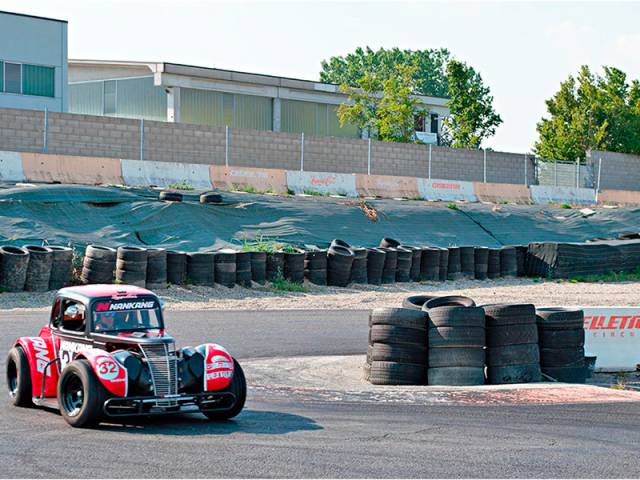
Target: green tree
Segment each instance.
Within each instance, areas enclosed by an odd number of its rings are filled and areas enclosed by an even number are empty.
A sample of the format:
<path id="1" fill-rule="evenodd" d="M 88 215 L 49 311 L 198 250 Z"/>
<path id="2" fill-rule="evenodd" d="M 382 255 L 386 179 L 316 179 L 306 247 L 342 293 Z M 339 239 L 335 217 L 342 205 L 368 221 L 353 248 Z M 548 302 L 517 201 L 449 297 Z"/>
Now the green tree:
<path id="1" fill-rule="evenodd" d="M 549 118 L 542 118 L 537 125 L 538 138 L 534 148 L 535 153 L 544 159 L 571 160 L 584 159 L 588 150 L 593 149 L 607 150 L 626 153 L 640 153 L 640 82 L 634 80 L 629 84 L 625 73 L 619 69 L 605 66 L 603 76 L 593 74 L 587 66 L 582 66 L 576 78 L 570 76 L 560 84 L 560 88 L 552 98 L 546 101 Z"/>
<path id="2" fill-rule="evenodd" d="M 361 130 L 368 131 L 371 137 L 382 141 L 399 142 L 407 143 L 412 141 L 414 130 L 414 118 L 419 113 L 418 102 L 414 95 L 415 87 L 414 75 L 417 67 L 399 64 L 395 68 L 395 72 L 381 79 L 374 74 L 368 72 L 356 82 L 357 89 L 344 82 L 340 89 L 349 96 L 348 103 L 343 103 L 338 107 L 337 112 L 341 125 L 348 123 L 358 126 Z"/>
<path id="3" fill-rule="evenodd" d="M 483 140 L 495 134 L 496 128 L 502 123 L 502 119 L 495 111 L 493 107 L 493 98 L 490 94 L 490 89 L 484 85 L 482 78 L 472 67 L 462 62 L 451 60 L 447 66 L 447 77 L 450 99 L 447 105 L 450 111 L 450 116 L 444 120 L 443 143 L 456 148 L 466 148 L 475 149 L 480 148 Z"/>

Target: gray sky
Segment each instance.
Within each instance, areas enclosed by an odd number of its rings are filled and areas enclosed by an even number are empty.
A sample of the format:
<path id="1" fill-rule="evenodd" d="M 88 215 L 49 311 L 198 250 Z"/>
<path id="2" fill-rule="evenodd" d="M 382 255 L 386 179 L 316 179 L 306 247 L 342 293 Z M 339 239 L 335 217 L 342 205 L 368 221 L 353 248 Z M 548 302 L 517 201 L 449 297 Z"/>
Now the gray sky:
<path id="1" fill-rule="evenodd" d="M 632 78 L 640 78 L 640 2 L 594 2 L 336 2 L 302 1 L 297 2 L 172 0 L 0 0 L 0 9 L 69 20 L 69 58 L 165 61 L 318 80 L 321 59 L 348 53 L 358 46 L 416 49 L 446 47 L 459 59 L 468 62 L 480 72 L 495 98 L 494 105 L 505 122 L 487 145 L 501 151 L 528 152 L 536 138 L 535 124 L 546 111 L 544 101 L 556 91 L 561 80 L 576 72 L 582 63 L 600 71 L 601 65 L 612 65 L 622 69 Z"/>

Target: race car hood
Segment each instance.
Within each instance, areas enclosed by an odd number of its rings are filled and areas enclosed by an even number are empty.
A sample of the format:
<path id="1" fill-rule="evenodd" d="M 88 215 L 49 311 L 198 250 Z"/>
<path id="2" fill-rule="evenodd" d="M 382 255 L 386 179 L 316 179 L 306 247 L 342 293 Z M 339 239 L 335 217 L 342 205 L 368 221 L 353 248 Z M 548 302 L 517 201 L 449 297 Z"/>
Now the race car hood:
<path id="1" fill-rule="evenodd" d="M 159 331 L 154 332 L 144 331 L 145 332 L 107 333 L 93 333 L 93 339 L 98 342 L 105 343 L 130 345 L 143 344 L 169 344 L 174 343 L 174 338 L 166 333 Z"/>

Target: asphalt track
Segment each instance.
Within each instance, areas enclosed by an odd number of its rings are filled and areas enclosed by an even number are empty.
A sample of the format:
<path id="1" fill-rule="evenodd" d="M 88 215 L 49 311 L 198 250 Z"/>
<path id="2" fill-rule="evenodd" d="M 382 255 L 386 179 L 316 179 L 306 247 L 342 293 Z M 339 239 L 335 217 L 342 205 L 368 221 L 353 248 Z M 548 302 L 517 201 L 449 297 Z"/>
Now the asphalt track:
<path id="1" fill-rule="evenodd" d="M 59 415 L 48 411 L 13 408 L 3 394 L 0 401 L 0 477 L 387 477 L 637 477 L 640 473 L 640 456 L 636 453 L 640 438 L 640 403 L 624 403 L 536 406 L 360 404 L 306 400 L 270 395 L 268 391 L 250 392 L 246 410 L 233 421 L 211 424 L 197 415 L 140 421 L 131 426 L 107 425 L 95 430 L 70 429 Z M 226 344 L 240 360 L 258 357 L 364 353 L 367 327 L 366 312 L 285 312 L 168 312 L 168 327 L 182 345 L 208 340 Z M 44 320 L 43 314 L 1 314 L 0 319 L 0 356 L 4 372 L 4 357 L 14 337 L 35 334 Z"/>

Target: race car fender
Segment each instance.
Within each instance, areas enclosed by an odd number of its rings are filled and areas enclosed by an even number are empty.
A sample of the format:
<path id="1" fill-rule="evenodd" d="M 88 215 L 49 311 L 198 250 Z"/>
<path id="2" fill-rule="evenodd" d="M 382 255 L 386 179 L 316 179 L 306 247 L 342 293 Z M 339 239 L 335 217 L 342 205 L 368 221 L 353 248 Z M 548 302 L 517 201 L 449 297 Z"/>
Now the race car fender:
<path id="1" fill-rule="evenodd" d="M 15 346 L 20 346 L 25 353 L 29 364 L 32 389 L 32 396 L 39 398 L 42 394 L 43 380 L 45 385 L 44 392 L 44 397 L 54 397 L 57 395 L 58 369 L 55 364 L 49 364 L 55 357 L 51 337 L 40 336 L 38 337 L 21 337 L 15 342 Z"/>
<path id="2" fill-rule="evenodd" d="M 233 377 L 234 367 L 233 359 L 230 353 L 223 347 L 217 344 L 204 344 L 196 347 L 196 351 L 200 352 L 204 359 L 204 372 L 203 379 L 204 383 L 203 387 L 204 391 L 213 391 L 225 389 L 230 385 Z"/>
<path id="3" fill-rule="evenodd" d="M 75 360 L 84 358 L 88 361 L 97 377 L 104 387 L 112 394 L 119 397 L 126 397 L 128 390 L 128 376 L 127 369 L 122 365 L 109 353 L 103 350 L 97 349 L 91 349 L 79 353 L 74 359 Z"/>

